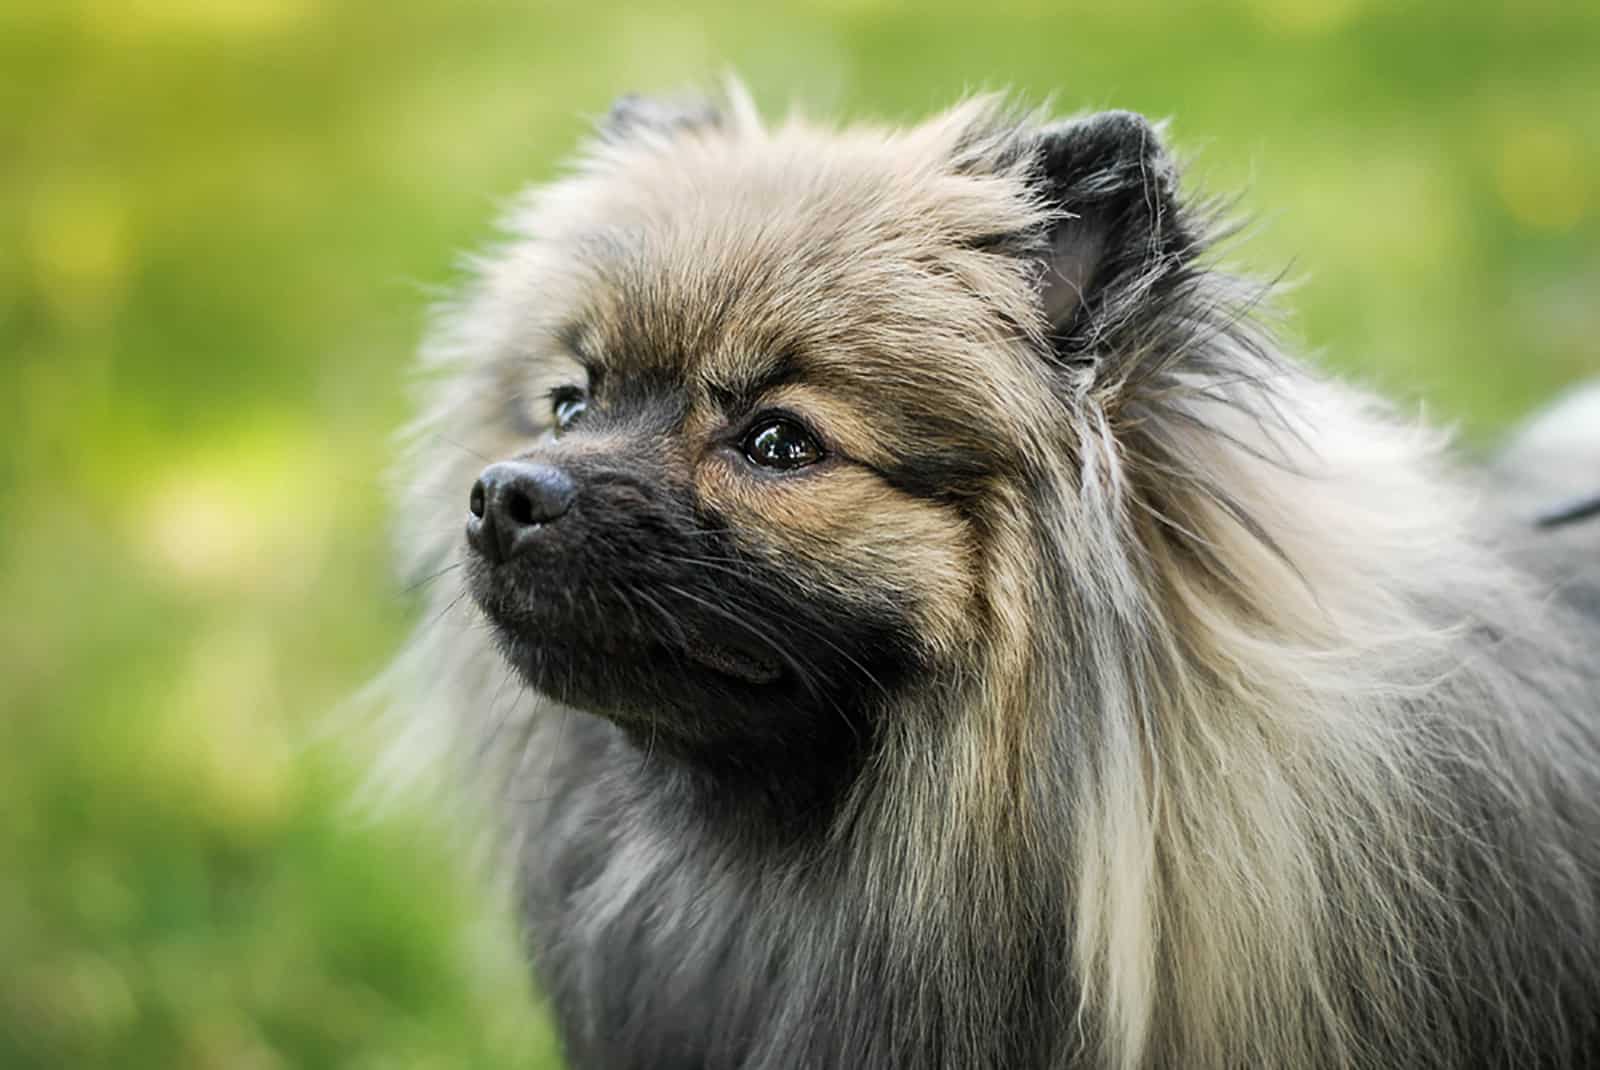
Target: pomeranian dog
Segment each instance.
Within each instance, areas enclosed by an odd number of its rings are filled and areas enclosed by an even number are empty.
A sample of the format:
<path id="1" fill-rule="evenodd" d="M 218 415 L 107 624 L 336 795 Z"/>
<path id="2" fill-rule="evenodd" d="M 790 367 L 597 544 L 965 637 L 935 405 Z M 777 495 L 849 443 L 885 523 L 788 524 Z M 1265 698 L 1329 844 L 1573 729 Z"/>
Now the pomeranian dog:
<path id="1" fill-rule="evenodd" d="M 1184 197 L 1158 128 L 1129 112 L 1058 121 L 979 98 L 909 129 L 763 122 L 737 87 L 711 105 L 621 101 L 567 176 L 529 194 L 428 348 L 427 408 L 406 463 L 402 537 L 408 568 L 430 578 L 431 611 L 382 683 L 403 758 L 437 765 L 445 741 L 497 800 L 535 968 L 575 1068 L 662 1068 L 1567 1067 L 1600 1065 L 1600 526 L 1563 505 L 1600 486 L 1600 398 L 1574 399 L 1493 466 L 1453 460 L 1444 437 L 1284 353 L 1256 315 L 1268 291 L 1217 266 L 1217 213 Z"/>

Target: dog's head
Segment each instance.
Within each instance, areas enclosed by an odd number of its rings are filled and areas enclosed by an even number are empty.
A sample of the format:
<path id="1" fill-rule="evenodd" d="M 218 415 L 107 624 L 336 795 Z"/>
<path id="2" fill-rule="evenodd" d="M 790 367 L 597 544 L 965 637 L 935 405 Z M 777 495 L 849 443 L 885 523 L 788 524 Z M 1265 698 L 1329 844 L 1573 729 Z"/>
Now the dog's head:
<path id="1" fill-rule="evenodd" d="M 533 194 L 514 218 L 515 239 L 489 263 L 462 319 L 469 370 L 454 385 L 460 444 L 493 463 L 467 475 L 458 454 L 434 495 L 454 495 L 465 530 L 468 583 L 504 654 L 533 688 L 656 740 L 737 764 L 761 754 L 804 762 L 869 740 L 894 697 L 908 687 L 957 686 L 996 634 L 1014 634 L 1030 566 L 1029 503 L 1073 457 L 1087 408 L 1101 403 L 1106 353 L 1131 344 L 1143 308 L 1177 285 L 1195 242 L 1176 209 L 1173 169 L 1149 123 L 1123 112 L 1052 124 L 1013 115 L 991 100 L 967 105 L 914 129 L 825 131 L 798 120 L 766 131 L 738 99 L 724 110 L 623 101 L 570 177 Z"/>

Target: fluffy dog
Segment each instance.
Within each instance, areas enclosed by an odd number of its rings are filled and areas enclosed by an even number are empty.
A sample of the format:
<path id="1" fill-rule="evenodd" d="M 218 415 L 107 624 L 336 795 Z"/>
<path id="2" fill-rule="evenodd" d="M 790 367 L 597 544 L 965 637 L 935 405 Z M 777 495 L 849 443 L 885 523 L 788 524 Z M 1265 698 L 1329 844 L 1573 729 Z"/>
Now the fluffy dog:
<path id="1" fill-rule="evenodd" d="M 1216 266 L 1216 213 L 1185 198 L 1158 129 L 1128 112 L 1057 121 L 979 98 L 909 129 L 762 122 L 738 90 L 714 106 L 622 101 L 566 177 L 528 195 L 430 346 L 427 412 L 408 455 L 402 533 L 409 569 L 432 577 L 432 609 L 382 685 L 408 725 L 396 753 L 432 761 L 448 739 L 494 796 L 516 868 L 533 961 L 575 1066 L 596 1068 L 1551 1067 L 1600 1063 L 1600 536 L 1580 521 L 1543 535 L 1527 517 L 1600 477 L 1600 425 L 1588 409 L 1556 423 L 1581 435 L 1531 435 L 1495 470 L 1453 460 L 1442 436 L 1285 354 L 1255 315 L 1267 291 Z"/>

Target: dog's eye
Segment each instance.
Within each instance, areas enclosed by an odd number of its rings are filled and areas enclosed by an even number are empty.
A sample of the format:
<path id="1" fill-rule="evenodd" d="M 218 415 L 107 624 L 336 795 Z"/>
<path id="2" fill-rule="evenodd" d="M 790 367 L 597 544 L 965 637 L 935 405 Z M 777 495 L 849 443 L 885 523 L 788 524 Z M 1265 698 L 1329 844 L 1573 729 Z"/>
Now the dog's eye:
<path id="1" fill-rule="evenodd" d="M 796 422 L 785 418 L 770 418 L 756 424 L 747 435 L 743 443 L 743 452 L 750 462 L 762 467 L 787 470 L 803 467 L 818 462 L 822 457 L 822 450 L 815 438 Z"/>
<path id="2" fill-rule="evenodd" d="M 550 394 L 555 425 L 555 431 L 557 435 L 568 430 L 580 419 L 587 407 L 587 399 L 583 391 L 575 387 L 559 387 Z"/>

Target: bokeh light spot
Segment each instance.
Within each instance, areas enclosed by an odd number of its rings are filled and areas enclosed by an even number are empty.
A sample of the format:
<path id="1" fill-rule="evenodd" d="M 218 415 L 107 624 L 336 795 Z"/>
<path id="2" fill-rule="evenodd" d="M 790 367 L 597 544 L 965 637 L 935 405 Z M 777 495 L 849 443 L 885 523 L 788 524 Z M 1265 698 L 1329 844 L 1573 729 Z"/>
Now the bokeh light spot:
<path id="1" fill-rule="evenodd" d="M 1575 136 L 1569 128 L 1551 121 L 1532 121 L 1509 128 L 1499 144 L 1495 170 L 1497 189 L 1510 214 L 1522 225 L 1536 229 L 1559 231 L 1572 228 L 1586 213 L 1589 193 Z"/>
<path id="2" fill-rule="evenodd" d="M 42 182 L 33 200 L 28 220 L 28 245 L 41 288 L 61 317 L 71 320 L 99 319 L 118 292 L 130 261 L 128 206 L 118 185 L 84 176 L 70 180 Z"/>

